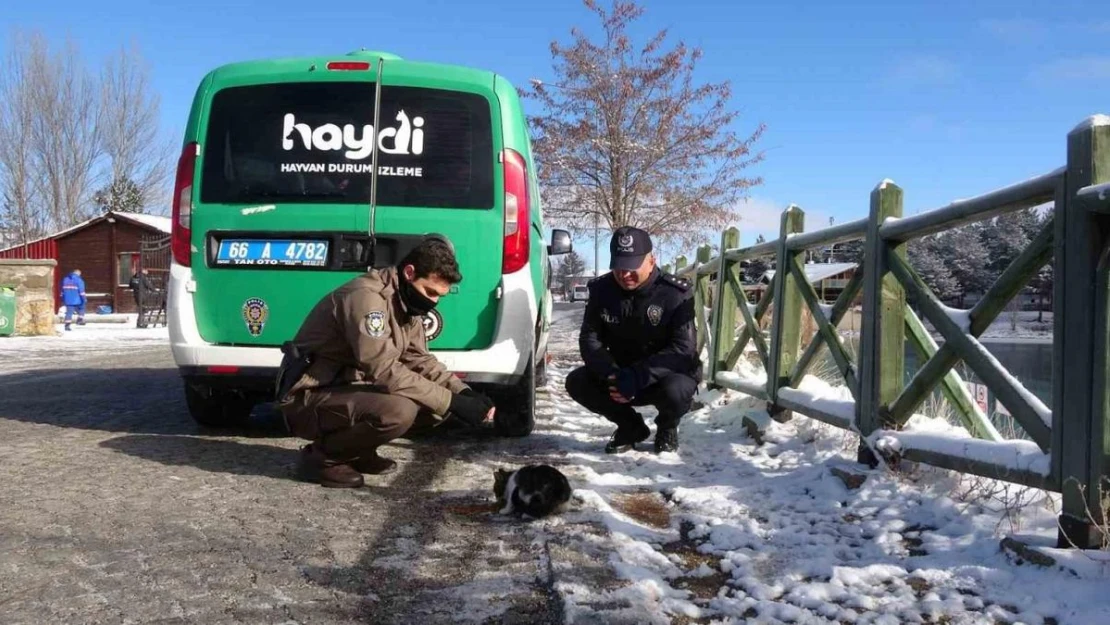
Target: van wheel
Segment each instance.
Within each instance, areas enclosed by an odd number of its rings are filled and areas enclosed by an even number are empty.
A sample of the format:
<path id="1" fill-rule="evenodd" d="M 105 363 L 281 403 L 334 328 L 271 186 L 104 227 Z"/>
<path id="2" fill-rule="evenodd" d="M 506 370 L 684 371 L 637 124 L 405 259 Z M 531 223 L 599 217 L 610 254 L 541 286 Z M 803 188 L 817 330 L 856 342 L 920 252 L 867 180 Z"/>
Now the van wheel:
<path id="1" fill-rule="evenodd" d="M 255 402 L 248 398 L 228 392 L 221 393 L 203 385 L 199 385 L 185 381 L 185 388 L 186 403 L 191 416 L 198 424 L 209 427 L 224 428 L 236 428 L 246 426 Z"/>
<path id="2" fill-rule="evenodd" d="M 522 378 L 516 385 L 506 388 L 501 394 L 504 399 L 499 405 L 511 407 L 507 412 L 500 409 L 495 413 L 495 431 L 499 436 L 514 437 L 521 437 L 529 435 L 534 430 L 535 420 L 536 390 L 536 380 L 535 357 L 531 356 Z"/>

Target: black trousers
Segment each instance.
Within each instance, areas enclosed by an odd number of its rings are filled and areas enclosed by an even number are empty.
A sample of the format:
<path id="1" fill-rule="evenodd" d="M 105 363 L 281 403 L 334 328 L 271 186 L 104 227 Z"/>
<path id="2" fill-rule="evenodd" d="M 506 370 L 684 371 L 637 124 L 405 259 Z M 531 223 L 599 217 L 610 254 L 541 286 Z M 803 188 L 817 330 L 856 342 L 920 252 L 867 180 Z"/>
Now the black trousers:
<path id="1" fill-rule="evenodd" d="M 582 365 L 566 376 L 565 387 L 570 397 L 587 409 L 619 425 L 632 423 L 643 418 L 631 407 L 653 405 L 659 411 L 654 423 L 661 428 L 677 427 L 679 421 L 690 409 L 698 384 L 694 377 L 681 374 L 672 374 L 643 389 L 627 404 L 617 403 L 610 398 L 608 381 Z"/>

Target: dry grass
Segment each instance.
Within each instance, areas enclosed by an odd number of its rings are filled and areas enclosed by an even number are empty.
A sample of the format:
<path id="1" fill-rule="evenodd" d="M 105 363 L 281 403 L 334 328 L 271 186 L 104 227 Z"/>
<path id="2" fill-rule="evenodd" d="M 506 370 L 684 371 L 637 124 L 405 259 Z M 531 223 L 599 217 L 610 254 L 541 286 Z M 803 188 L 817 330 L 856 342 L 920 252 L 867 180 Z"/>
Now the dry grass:
<path id="1" fill-rule="evenodd" d="M 672 584 L 674 588 L 689 591 L 694 597 L 696 603 L 704 603 L 716 597 L 719 593 L 721 588 L 726 587 L 731 575 L 720 570 L 719 556 L 703 553 L 698 550 L 698 543 L 687 536 L 691 525 L 684 524 L 681 538 L 677 541 L 662 545 L 662 552 L 675 555 L 682 561 L 682 567 L 689 572 L 704 567 L 712 571 L 709 575 L 690 575 L 677 578 Z"/>
<path id="2" fill-rule="evenodd" d="M 670 513 L 663 499 L 658 493 L 650 492 L 635 492 L 616 495 L 612 498 L 611 505 L 622 513 L 648 526 L 661 529 L 670 528 Z"/>
<path id="3" fill-rule="evenodd" d="M 1085 512 L 1086 519 L 1090 522 L 1101 537 L 1099 550 L 1110 550 L 1110 478 L 1104 478 L 1099 488 L 1099 514 L 1096 516 L 1088 505 Z M 1055 502 L 1049 497 L 1050 510 L 1058 516 L 1061 511 L 1056 509 Z M 1087 486 L 1080 484 L 1078 489 L 1086 498 Z M 1067 483 L 1076 483 L 1075 478 L 1068 478 Z M 1077 548 L 1077 544 L 1071 543 L 1072 548 Z"/>

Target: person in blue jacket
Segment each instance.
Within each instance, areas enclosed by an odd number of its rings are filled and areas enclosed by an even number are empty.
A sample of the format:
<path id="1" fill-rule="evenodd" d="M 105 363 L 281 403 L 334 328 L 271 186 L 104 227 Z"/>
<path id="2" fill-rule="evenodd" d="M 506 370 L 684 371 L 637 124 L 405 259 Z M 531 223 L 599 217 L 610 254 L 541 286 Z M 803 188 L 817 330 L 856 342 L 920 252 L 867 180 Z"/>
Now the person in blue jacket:
<path id="1" fill-rule="evenodd" d="M 81 270 L 76 269 L 62 279 L 61 292 L 62 302 L 66 307 L 65 320 L 65 331 L 71 330 L 71 324 L 74 312 L 77 314 L 77 325 L 85 325 L 85 309 L 87 300 L 85 283 L 81 275 Z"/>

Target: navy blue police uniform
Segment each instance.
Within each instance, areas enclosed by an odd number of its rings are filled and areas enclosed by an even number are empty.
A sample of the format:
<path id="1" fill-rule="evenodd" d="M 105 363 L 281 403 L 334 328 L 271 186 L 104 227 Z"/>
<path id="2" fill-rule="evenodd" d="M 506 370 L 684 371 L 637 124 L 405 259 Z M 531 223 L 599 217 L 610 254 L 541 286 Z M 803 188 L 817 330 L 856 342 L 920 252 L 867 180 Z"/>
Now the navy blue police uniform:
<path id="1" fill-rule="evenodd" d="M 642 285 L 632 290 L 623 289 L 611 272 L 588 282 L 589 296 L 579 336 L 580 352 L 585 365 L 569 373 L 565 389 L 574 400 L 589 410 L 603 416 L 619 426 L 605 449 L 610 454 L 630 448 L 650 437 L 650 430 L 633 406 L 653 405 L 657 410 L 655 448 L 656 452 L 677 450 L 677 428 L 680 420 L 689 410 L 701 377 L 701 363 L 697 351 L 695 308 L 691 284 L 687 280 L 663 272 L 656 266 Z M 614 234 L 610 252 L 615 268 L 638 267 L 652 247 L 647 232 L 632 228 L 620 228 Z M 611 397 L 611 389 L 617 390 L 629 403 L 618 402 Z"/>

